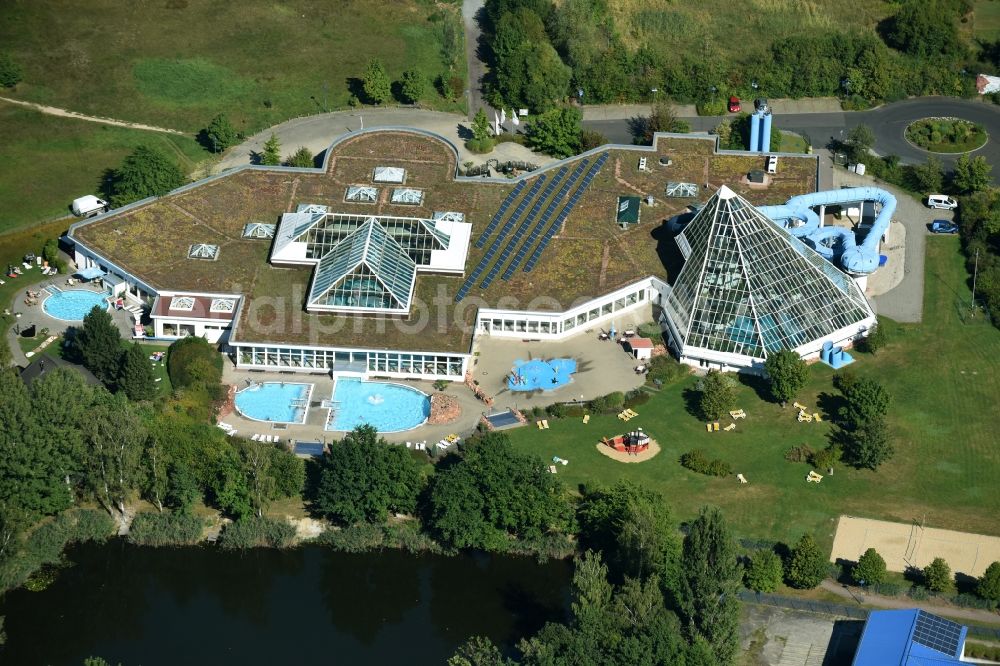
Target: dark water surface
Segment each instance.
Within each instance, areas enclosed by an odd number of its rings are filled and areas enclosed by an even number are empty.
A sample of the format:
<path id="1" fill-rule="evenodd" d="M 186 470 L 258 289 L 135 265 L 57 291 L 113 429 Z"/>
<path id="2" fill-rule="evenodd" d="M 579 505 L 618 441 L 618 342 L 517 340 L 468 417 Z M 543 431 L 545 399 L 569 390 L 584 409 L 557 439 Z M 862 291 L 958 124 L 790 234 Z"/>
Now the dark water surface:
<path id="1" fill-rule="evenodd" d="M 287 551 L 263 550 L 236 554 L 207 547 L 172 549 L 136 548 L 116 540 L 110 544 L 77 546 L 67 553 L 73 564 L 44 592 L 15 591 L 0 600 L 0 615 L 6 615 L 7 646 L 0 648 L 0 665 L 79 665 L 91 654 L 125 666 L 197 664 L 442 664 L 467 637 L 480 633 L 508 646 L 550 620 L 564 619 L 572 567 L 566 562 L 537 563 L 534 559 L 477 555 L 443 557 L 387 551 L 361 555 L 338 553 L 316 546 Z"/>

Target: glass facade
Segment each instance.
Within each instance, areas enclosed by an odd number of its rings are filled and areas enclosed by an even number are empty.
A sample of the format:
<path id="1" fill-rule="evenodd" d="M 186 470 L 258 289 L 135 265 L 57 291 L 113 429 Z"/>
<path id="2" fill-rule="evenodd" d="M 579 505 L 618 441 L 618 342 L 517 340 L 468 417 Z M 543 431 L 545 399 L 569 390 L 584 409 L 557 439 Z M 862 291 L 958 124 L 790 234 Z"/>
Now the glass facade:
<path id="1" fill-rule="evenodd" d="M 872 315 L 869 305 L 855 282 L 813 251 L 778 227 L 742 198 L 723 187 L 705 206 L 683 232 L 691 251 L 665 303 L 665 309 L 686 346 L 759 358 L 783 348 L 794 349 L 864 321 Z"/>
<path id="2" fill-rule="evenodd" d="M 316 350 L 273 347 L 261 345 L 241 345 L 233 348 L 238 367 L 285 368 L 324 371 L 347 371 L 374 374 L 460 378 L 464 376 L 464 366 L 467 356 L 461 355 L 415 353 L 392 351 L 363 351 L 328 349 Z"/>
<path id="3" fill-rule="evenodd" d="M 306 244 L 306 257 L 315 259 L 324 257 L 358 229 L 370 223 L 378 224 L 395 242 L 399 244 L 416 265 L 430 265 L 431 250 L 447 249 L 450 240 L 448 236 L 435 228 L 432 222 L 417 218 L 383 217 L 343 214 L 329 214 L 308 224 L 306 228 L 297 228 L 295 232 L 296 236 L 304 235 L 303 240 Z"/>
<path id="4" fill-rule="evenodd" d="M 317 267 L 307 306 L 342 307 L 388 310 L 407 310 L 416 273 L 416 265 L 399 244 L 374 220 L 369 220 L 325 255 Z"/>

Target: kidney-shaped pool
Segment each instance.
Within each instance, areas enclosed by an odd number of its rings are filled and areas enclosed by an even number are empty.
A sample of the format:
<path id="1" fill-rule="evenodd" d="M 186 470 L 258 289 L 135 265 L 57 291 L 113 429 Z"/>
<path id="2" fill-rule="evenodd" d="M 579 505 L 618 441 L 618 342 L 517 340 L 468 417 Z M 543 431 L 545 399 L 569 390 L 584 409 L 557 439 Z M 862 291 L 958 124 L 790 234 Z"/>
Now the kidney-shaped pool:
<path id="1" fill-rule="evenodd" d="M 328 421 L 327 430 L 343 432 L 350 431 L 359 425 L 370 424 L 382 433 L 400 432 L 422 425 L 430 415 L 430 397 L 421 391 L 401 384 L 373 381 L 364 381 L 352 378 L 337 378 L 332 400 L 332 418 Z"/>

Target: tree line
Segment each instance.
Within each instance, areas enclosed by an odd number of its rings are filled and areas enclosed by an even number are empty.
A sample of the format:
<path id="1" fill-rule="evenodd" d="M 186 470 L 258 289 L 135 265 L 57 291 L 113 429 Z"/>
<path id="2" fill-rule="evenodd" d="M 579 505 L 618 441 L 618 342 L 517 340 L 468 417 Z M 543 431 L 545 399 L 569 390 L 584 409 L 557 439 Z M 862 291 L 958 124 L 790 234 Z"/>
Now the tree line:
<path id="1" fill-rule="evenodd" d="M 728 49 L 687 49 L 649 36 L 635 46 L 626 45 L 607 0 L 487 0 L 485 28 L 493 69 L 486 83 L 488 98 L 495 107 L 515 105 L 540 113 L 572 96 L 593 104 L 648 101 L 654 89 L 680 102 L 714 102 L 731 93 L 777 97 L 840 96 L 857 106 L 919 94 L 973 94 L 972 64 L 995 69 L 988 43 L 975 50 L 967 48 L 958 30 L 959 21 L 972 10 L 967 0 L 903 0 L 895 14 L 880 24 L 877 34 L 849 32 L 843 29 L 815 30 L 778 39 L 768 46 L 767 57 L 735 55 Z"/>

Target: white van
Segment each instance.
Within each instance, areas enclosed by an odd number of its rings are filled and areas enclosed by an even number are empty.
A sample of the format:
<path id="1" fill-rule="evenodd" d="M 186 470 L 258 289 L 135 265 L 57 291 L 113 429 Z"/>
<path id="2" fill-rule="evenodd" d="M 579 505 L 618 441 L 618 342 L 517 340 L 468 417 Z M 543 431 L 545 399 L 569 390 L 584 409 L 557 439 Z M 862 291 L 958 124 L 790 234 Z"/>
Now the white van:
<path id="1" fill-rule="evenodd" d="M 956 209 L 958 206 L 958 202 L 954 199 L 945 195 L 937 194 L 932 194 L 927 197 L 927 206 L 930 208 L 952 210 Z"/>
<path id="2" fill-rule="evenodd" d="M 74 214 L 79 217 L 89 217 L 106 212 L 108 206 L 107 202 L 92 195 L 87 195 L 74 200 L 71 207 Z"/>

